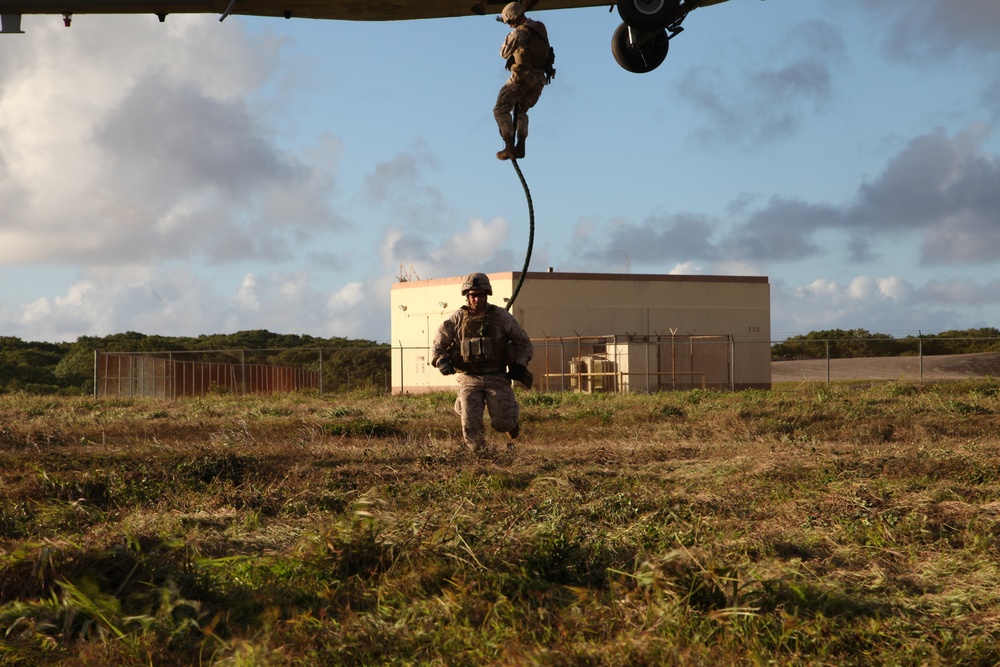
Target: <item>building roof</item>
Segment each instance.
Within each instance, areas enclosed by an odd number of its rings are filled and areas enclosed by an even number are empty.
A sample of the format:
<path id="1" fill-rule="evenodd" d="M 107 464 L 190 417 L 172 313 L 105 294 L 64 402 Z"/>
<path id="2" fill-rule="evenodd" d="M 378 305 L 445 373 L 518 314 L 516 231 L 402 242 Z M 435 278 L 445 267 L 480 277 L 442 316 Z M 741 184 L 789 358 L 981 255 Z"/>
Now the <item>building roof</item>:
<path id="1" fill-rule="evenodd" d="M 644 282 L 751 283 L 768 283 L 768 276 L 744 276 L 653 274 L 561 272 L 547 271 L 549 272 L 528 272 L 524 279 L 535 281 L 595 281 Z M 447 278 L 407 281 L 392 283 L 392 289 L 401 289 L 421 287 L 451 285 L 461 283 L 465 276 L 457 276 Z M 516 280 L 520 278 L 521 272 L 498 272 L 487 274 L 492 281 Z"/>

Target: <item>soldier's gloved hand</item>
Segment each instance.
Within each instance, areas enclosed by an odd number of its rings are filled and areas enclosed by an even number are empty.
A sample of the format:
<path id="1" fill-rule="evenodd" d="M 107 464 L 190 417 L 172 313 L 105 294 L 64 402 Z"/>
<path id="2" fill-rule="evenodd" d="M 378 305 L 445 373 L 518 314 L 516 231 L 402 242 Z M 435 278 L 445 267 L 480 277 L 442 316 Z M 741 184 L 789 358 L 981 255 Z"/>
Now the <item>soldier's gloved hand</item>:
<path id="1" fill-rule="evenodd" d="M 530 390 L 533 383 L 533 376 L 526 366 L 514 363 L 510 365 L 506 375 L 507 378 L 512 381 L 518 382 L 526 388 Z"/>
<path id="2" fill-rule="evenodd" d="M 450 358 L 446 357 L 441 357 L 438 361 L 436 365 L 441 374 L 447 376 L 455 373 L 455 369 L 453 363 Z"/>
<path id="3" fill-rule="evenodd" d="M 530 381 L 526 381 L 529 374 L 526 366 L 515 363 L 510 365 L 507 373 L 506 374 L 507 379 L 520 382 L 523 384 L 530 386 Z"/>

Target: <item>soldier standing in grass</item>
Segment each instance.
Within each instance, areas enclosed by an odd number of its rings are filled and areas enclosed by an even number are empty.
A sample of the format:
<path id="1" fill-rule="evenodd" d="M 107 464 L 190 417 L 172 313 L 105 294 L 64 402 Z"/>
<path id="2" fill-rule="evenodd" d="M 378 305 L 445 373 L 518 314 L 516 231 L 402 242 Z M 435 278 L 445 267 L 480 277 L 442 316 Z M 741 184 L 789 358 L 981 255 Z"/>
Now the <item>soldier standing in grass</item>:
<path id="1" fill-rule="evenodd" d="M 441 325 L 434 339 L 431 362 L 444 375 L 459 373 L 458 382 L 459 388 L 454 410 L 461 416 L 464 443 L 478 453 L 486 450 L 484 411 L 488 408 L 492 429 L 508 434 L 511 446 L 519 434 L 519 408 L 512 387 L 512 381 L 516 381 L 531 389 L 532 377 L 527 368 L 533 354 L 533 346 L 524 329 L 507 310 L 488 303 L 487 299 L 493 292 L 489 279 L 484 273 L 472 273 L 464 278 L 461 291 L 467 302 Z"/>
<path id="2" fill-rule="evenodd" d="M 505 146 L 497 155 L 498 159 L 505 160 L 525 157 L 525 140 L 528 133 L 528 110 L 536 104 L 544 87 L 554 75 L 554 53 L 549 44 L 547 31 L 543 23 L 524 17 L 524 7 L 518 2 L 511 2 L 505 6 L 498 20 L 512 27 L 501 48 L 501 57 L 506 60 L 506 68 L 511 71 L 511 75 L 500 91 L 494 109 L 494 115 Z M 516 126 L 516 145 L 515 140 L 515 122 Z"/>

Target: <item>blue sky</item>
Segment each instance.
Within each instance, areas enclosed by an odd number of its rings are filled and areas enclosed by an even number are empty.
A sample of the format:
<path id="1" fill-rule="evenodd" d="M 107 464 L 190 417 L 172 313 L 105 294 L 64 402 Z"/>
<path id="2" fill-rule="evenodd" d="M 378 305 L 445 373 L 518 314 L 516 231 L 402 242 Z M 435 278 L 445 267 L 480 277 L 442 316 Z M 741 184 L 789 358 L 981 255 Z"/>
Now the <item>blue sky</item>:
<path id="1" fill-rule="evenodd" d="M 24 35 L 0 35 L 0 334 L 50 342 L 125 332 L 186 336 L 252 329 L 387 341 L 389 288 L 403 269 L 423 279 L 521 268 L 528 239 L 528 210 L 514 169 L 493 156 L 501 146 L 491 109 L 506 74 L 498 50 L 507 30 L 490 17 L 371 23 L 171 15 L 163 25 L 153 17 L 79 15 L 67 30 L 58 16 L 24 16 Z M 1000 324 L 1000 2 L 989 0 L 734 0 L 692 12 L 661 68 L 641 76 L 619 69 L 609 50 L 618 15 L 602 8 L 532 12 L 546 24 L 556 53 L 557 76 L 532 112 L 526 159 L 519 161 L 532 192 L 537 224 L 531 270 L 756 275 L 770 277 L 774 338 L 827 328 L 860 328 L 897 335 Z"/>

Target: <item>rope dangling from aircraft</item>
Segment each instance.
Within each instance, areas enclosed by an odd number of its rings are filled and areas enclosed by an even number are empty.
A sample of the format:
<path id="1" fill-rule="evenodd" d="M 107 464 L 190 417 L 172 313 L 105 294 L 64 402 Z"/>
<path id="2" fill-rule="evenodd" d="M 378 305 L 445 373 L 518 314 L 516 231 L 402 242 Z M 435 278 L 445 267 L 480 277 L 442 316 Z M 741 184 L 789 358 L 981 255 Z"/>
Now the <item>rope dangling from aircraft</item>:
<path id="1" fill-rule="evenodd" d="M 527 202 L 529 214 L 529 233 L 528 244 L 524 264 L 520 274 L 519 279 L 506 306 L 506 310 L 510 311 L 519 292 L 523 283 L 528 270 L 533 247 L 534 228 L 535 228 L 533 204 L 530 191 L 523 174 L 518 164 L 516 157 L 512 157 L 511 161 L 524 190 Z M 518 105 L 515 105 L 513 114 L 515 135 L 517 127 Z"/>

